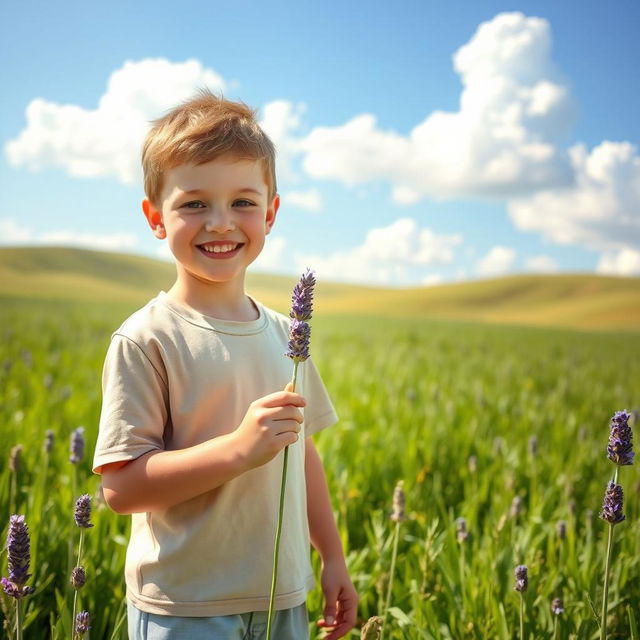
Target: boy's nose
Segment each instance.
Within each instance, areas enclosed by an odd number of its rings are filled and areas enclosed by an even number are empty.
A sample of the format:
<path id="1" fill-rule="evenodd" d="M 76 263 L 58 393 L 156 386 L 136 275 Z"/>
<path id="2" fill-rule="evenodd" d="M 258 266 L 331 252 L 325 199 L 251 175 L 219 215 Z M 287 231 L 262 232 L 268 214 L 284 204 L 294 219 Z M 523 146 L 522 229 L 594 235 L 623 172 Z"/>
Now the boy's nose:
<path id="1" fill-rule="evenodd" d="M 228 212 L 222 209 L 213 209 L 210 213 L 205 222 L 205 231 L 212 232 L 222 233 L 234 230 L 235 226 L 233 222 L 232 217 Z"/>

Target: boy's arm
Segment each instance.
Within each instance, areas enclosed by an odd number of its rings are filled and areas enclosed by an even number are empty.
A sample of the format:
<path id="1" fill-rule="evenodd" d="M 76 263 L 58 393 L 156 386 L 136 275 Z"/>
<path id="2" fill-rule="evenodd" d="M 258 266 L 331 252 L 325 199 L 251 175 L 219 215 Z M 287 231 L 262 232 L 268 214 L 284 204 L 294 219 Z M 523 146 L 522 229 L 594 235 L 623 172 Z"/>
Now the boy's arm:
<path id="1" fill-rule="evenodd" d="M 104 465 L 102 469 L 105 500 L 113 510 L 121 514 L 163 510 L 214 489 L 248 470 L 266 463 L 285 447 L 297 441 L 303 418 L 299 408 L 305 405 L 304 397 L 289 391 L 280 391 L 261 398 L 251 404 L 241 424 L 232 432 L 185 449 L 171 451 L 153 450 L 129 462 L 118 462 Z"/>
<path id="2" fill-rule="evenodd" d="M 305 439 L 305 468 L 307 499 L 307 508 L 311 542 L 320 555 L 322 562 L 321 584 L 325 599 L 324 618 L 318 622 L 319 626 L 332 629 L 324 640 L 336 640 L 344 636 L 356 623 L 358 596 L 349 577 L 341 542 L 334 518 L 327 484 L 321 459 L 311 438 Z"/>

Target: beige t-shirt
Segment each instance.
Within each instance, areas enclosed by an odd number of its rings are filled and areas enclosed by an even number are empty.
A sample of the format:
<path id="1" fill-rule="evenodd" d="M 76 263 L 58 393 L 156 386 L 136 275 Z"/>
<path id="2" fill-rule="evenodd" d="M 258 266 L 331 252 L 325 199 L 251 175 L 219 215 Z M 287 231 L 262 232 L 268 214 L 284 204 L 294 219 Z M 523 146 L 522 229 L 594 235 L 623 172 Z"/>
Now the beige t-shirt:
<path id="1" fill-rule="evenodd" d="M 134 459 L 150 451 L 182 449 L 233 431 L 241 422 L 251 401 L 284 388 L 292 374 L 292 361 L 286 357 L 289 319 L 257 303 L 259 319 L 248 322 L 222 321 L 178 304 L 163 292 L 125 321 L 112 337 L 103 371 L 103 403 L 93 470 L 109 463 Z M 283 451 L 270 462 L 241 475 L 215 489 L 163 511 L 133 514 L 125 571 L 128 599 L 145 612 L 181 616 L 228 615 L 268 609 L 273 553 L 283 459 Z M 304 602 L 314 580 L 311 568 L 304 471 L 304 438 L 290 447 L 283 529 L 280 547 L 276 609 L 292 608 Z M 337 417 L 321 379 L 311 359 L 299 364 L 297 390 L 307 398 L 303 431 L 305 437 L 336 422 Z"/>

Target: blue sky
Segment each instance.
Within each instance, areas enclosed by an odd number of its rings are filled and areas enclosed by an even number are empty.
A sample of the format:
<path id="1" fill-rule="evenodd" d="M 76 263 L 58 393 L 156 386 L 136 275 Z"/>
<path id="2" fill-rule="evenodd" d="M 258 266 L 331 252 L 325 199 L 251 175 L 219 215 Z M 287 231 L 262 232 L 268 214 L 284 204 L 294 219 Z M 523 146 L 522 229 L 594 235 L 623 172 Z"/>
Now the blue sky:
<path id="1" fill-rule="evenodd" d="M 245 2 L 237 7 L 218 2 L 142 2 L 131 3 L 3 3 L 0 80 L 4 89 L 0 109 L 0 245 L 80 245 L 168 258 L 167 249 L 151 235 L 140 211 L 142 188 L 137 166 L 139 142 L 149 121 L 205 84 L 258 109 L 263 126 L 278 145 L 281 206 L 278 220 L 256 269 L 295 274 L 308 264 L 323 278 L 389 285 L 431 284 L 525 272 L 595 272 L 622 275 L 640 275 L 640 90 L 638 86 L 640 6 L 636 1 L 442 2 Z"/>

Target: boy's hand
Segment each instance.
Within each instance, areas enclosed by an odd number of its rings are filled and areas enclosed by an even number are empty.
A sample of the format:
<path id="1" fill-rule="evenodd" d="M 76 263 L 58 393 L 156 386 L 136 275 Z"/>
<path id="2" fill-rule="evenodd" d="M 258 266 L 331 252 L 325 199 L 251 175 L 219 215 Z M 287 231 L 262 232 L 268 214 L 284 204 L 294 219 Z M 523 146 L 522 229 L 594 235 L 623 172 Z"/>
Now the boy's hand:
<path id="1" fill-rule="evenodd" d="M 241 423 L 234 433 L 238 451 L 243 458 L 248 469 L 255 468 L 264 464 L 276 456 L 281 450 L 297 441 L 303 420 L 303 416 L 300 408 L 305 406 L 306 402 L 302 396 L 291 391 L 290 383 L 285 390 L 273 393 L 258 399 L 250 405 Z"/>
<path id="2" fill-rule="evenodd" d="M 344 562 L 340 562 L 323 564 L 321 579 L 321 585 L 325 599 L 324 618 L 318 622 L 318 626 L 330 630 L 323 640 L 336 640 L 345 636 L 356 625 L 358 596 L 354 586 L 351 582 Z"/>

